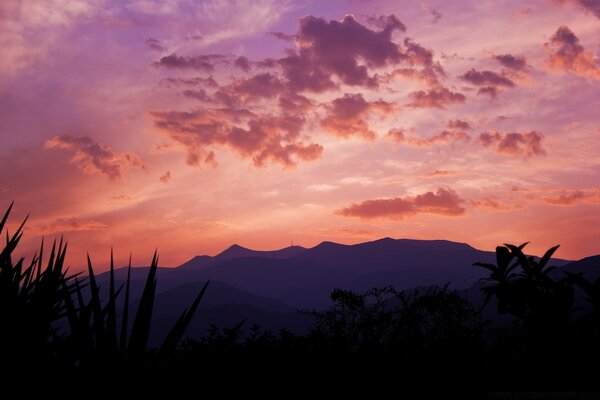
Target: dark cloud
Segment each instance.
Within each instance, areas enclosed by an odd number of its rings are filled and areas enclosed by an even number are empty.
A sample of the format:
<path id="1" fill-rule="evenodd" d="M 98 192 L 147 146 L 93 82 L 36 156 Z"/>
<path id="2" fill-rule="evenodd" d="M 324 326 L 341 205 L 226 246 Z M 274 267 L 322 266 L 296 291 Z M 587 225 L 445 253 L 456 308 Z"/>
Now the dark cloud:
<path id="1" fill-rule="evenodd" d="M 211 72 L 214 70 L 215 62 L 225 60 L 227 56 L 216 54 L 188 56 L 179 56 L 175 53 L 170 54 L 172 55 L 165 56 L 153 64 L 154 66 L 173 69 L 186 69 L 199 70 L 207 72 Z"/>
<path id="2" fill-rule="evenodd" d="M 496 55 L 492 57 L 503 66 L 511 69 L 516 71 L 520 71 L 525 69 L 527 65 L 526 58 L 524 57 L 515 56 L 510 54 L 503 54 L 499 55 Z"/>
<path id="3" fill-rule="evenodd" d="M 479 142 L 485 147 L 493 147 L 497 153 L 519 156 L 542 156 L 546 154 L 542 146 L 543 134 L 533 131 L 526 133 L 503 133 L 495 131 L 492 132 L 479 134 Z"/>
<path id="4" fill-rule="evenodd" d="M 328 107 L 328 114 L 321 122 L 322 127 L 326 130 L 327 133 L 346 138 L 352 136 L 359 136 L 367 139 L 371 139 L 375 138 L 375 133 L 370 129 L 366 119 L 371 113 L 376 112 L 382 114 L 386 114 L 392 112 L 393 108 L 391 104 L 381 100 L 372 102 L 366 101 L 361 94 L 346 94 L 342 97 L 334 99 Z"/>
<path id="5" fill-rule="evenodd" d="M 251 68 L 251 64 L 247 58 L 243 56 L 238 56 L 234 62 L 234 66 L 235 66 L 245 72 L 249 72 Z"/>
<path id="6" fill-rule="evenodd" d="M 453 129 L 467 130 L 471 129 L 471 128 L 470 124 L 466 121 L 465 121 L 458 119 L 455 119 L 447 121 L 446 126 Z"/>
<path id="7" fill-rule="evenodd" d="M 286 34 L 282 32 L 267 32 L 267 34 L 271 35 L 278 39 L 291 42 L 292 41 L 294 40 L 295 36 L 296 35 L 292 35 Z"/>
<path id="8" fill-rule="evenodd" d="M 162 52 L 166 51 L 167 49 L 159 40 L 152 38 L 148 38 L 145 43 L 151 49 L 155 51 Z"/>
<path id="9" fill-rule="evenodd" d="M 495 99 L 497 98 L 498 90 L 496 87 L 492 86 L 485 86 L 487 87 L 482 87 L 477 90 L 478 95 L 486 95 L 490 97 L 491 99 Z"/>
<path id="10" fill-rule="evenodd" d="M 497 97 L 499 91 L 503 88 L 511 88 L 515 86 L 514 82 L 506 76 L 487 70 L 480 71 L 472 68 L 460 77 L 470 83 L 480 87 L 478 90 L 478 95 L 486 95 L 493 99 Z"/>
<path id="11" fill-rule="evenodd" d="M 460 104 L 464 103 L 466 99 L 464 95 L 458 92 L 453 92 L 447 88 L 443 87 L 436 87 L 426 91 L 422 90 L 413 92 L 409 94 L 411 101 L 408 105 L 409 106 L 417 108 L 445 108 L 446 105 L 456 104 Z"/>
<path id="12" fill-rule="evenodd" d="M 593 53 L 586 51 L 575 34 L 566 26 L 561 26 L 544 46 L 545 50 L 549 53 L 548 64 L 552 69 L 563 72 L 571 72 L 584 77 L 600 79 L 600 63 Z"/>
<path id="13" fill-rule="evenodd" d="M 404 31 L 405 27 L 395 16 L 383 17 L 376 21 L 379 31 L 372 30 L 361 24 L 352 15 L 347 15 L 342 21 L 330 20 L 309 16 L 303 17 L 300 21 L 300 26 L 296 39 L 296 50 L 290 50 L 289 55 L 278 61 L 291 88 L 294 92 L 305 90 L 320 92 L 334 88 L 335 84 L 330 75 L 336 75 L 344 84 L 356 86 L 377 87 L 377 79 L 369 73 L 369 68 L 376 68 L 396 64 L 406 58 L 399 47 L 392 40 L 392 35 L 395 30 Z"/>
<path id="14" fill-rule="evenodd" d="M 206 78 L 201 77 L 187 78 L 165 78 L 160 80 L 159 84 L 166 87 L 191 86 L 203 86 L 209 88 L 218 88 L 219 84 L 216 82 L 212 76 Z"/>
<path id="15" fill-rule="evenodd" d="M 186 90 L 181 93 L 186 97 L 202 101 L 208 102 L 212 101 L 212 99 L 203 88 L 198 90 Z"/>
<path id="16" fill-rule="evenodd" d="M 436 192 L 427 192 L 423 194 L 412 196 L 399 197 L 388 199 L 382 199 L 368 200 L 353 204 L 336 212 L 339 215 L 350 217 L 357 217 L 367 219 L 380 218 L 401 219 L 423 213 L 447 216 L 456 216 L 464 214 L 465 210 L 460 204 L 465 201 L 459 197 L 457 193 L 450 189 L 439 188 Z"/>
<path id="17" fill-rule="evenodd" d="M 515 85 L 513 81 L 508 78 L 504 76 L 488 70 L 480 71 L 473 68 L 461 76 L 462 79 L 472 84 L 479 86 L 502 87 L 514 87 Z"/>
<path id="18" fill-rule="evenodd" d="M 127 169 L 131 167 L 136 167 L 145 170 L 146 166 L 142 162 L 139 156 L 134 153 L 125 153 L 116 151 L 107 146 L 100 145 L 91 138 L 86 136 L 79 137 L 67 135 L 60 135 L 46 141 L 44 147 L 51 149 L 60 149 L 69 150 L 74 152 L 71 162 L 84 172 L 90 174 L 99 173 L 105 175 L 112 181 L 119 181 L 122 177 L 122 173 Z"/>

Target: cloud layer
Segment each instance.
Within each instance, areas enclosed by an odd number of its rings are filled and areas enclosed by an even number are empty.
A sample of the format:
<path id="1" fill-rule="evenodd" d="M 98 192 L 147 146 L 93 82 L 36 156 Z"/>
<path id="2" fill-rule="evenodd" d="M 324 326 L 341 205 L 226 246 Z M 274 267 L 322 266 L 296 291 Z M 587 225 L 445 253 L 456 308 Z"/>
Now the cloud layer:
<path id="1" fill-rule="evenodd" d="M 450 189 L 439 188 L 436 192 L 427 192 L 419 195 L 413 196 L 398 197 L 389 199 L 384 199 L 366 200 L 358 203 L 354 203 L 347 207 L 337 211 L 337 214 L 348 217 L 357 217 L 366 219 L 381 218 L 401 219 L 418 214 L 423 213 L 447 216 L 456 216 L 464 214 L 465 210 L 461 205 L 463 201 L 456 192 Z"/>

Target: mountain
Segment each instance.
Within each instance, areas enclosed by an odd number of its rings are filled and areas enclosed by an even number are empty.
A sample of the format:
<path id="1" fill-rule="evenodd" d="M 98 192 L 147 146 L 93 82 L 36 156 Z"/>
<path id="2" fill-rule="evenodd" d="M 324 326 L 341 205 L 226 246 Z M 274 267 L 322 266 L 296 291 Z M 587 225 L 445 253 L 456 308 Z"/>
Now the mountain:
<path id="1" fill-rule="evenodd" d="M 208 265 L 215 264 L 238 258 L 249 257 L 257 257 L 279 259 L 289 258 L 300 254 L 307 250 L 306 248 L 299 246 L 291 246 L 277 250 L 271 251 L 260 251 L 252 250 L 235 244 L 213 257 L 204 255 L 195 257 L 178 267 L 182 269 L 203 267 Z"/>
<path id="2" fill-rule="evenodd" d="M 589 280 L 595 280 L 600 278 L 600 255 L 596 255 L 594 256 L 587 257 L 580 260 L 569 263 L 560 269 L 566 271 L 573 273 L 580 273 Z"/>
<path id="3" fill-rule="evenodd" d="M 450 288 L 463 289 L 471 288 L 487 271 L 473 266 L 474 262 L 495 262 L 495 253 L 478 250 L 466 244 L 442 240 L 417 240 L 384 238 L 379 240 L 353 245 L 324 242 L 312 248 L 293 246 L 273 251 L 258 251 L 234 245 L 215 256 L 198 256 L 175 268 L 159 268 L 158 275 L 155 321 L 174 321 L 191 302 L 204 281 L 211 280 L 206 296 L 201 303 L 198 319 L 194 318 L 192 331 L 205 331 L 211 323 L 232 325 L 247 317 L 247 323 L 259 322 L 266 327 L 282 327 L 284 322 L 294 326 L 306 326 L 306 316 L 298 317 L 294 309 L 324 309 L 330 304 L 329 295 L 334 288 L 364 291 L 374 287 L 393 286 L 400 290 L 423 286 L 450 284 Z M 132 272 L 131 297 L 134 302 L 140 297 L 148 268 L 133 268 Z M 553 258 L 552 263 L 558 266 L 568 265 L 575 271 L 594 261 L 585 259 L 575 263 Z M 97 279 L 105 291 L 107 285 L 108 274 L 101 274 Z M 121 284 L 126 276 L 126 269 L 118 269 L 115 274 Z M 221 316 L 216 310 L 226 310 L 230 314 Z M 471 290 L 476 298 L 479 291 Z"/>
<path id="4" fill-rule="evenodd" d="M 467 244 L 441 240 L 417 240 L 384 238 L 379 240 L 353 245 L 345 245 L 327 241 L 308 249 L 296 246 L 270 252 L 255 251 L 235 245 L 209 260 L 205 258 L 195 258 L 169 273 L 164 273 L 161 277 L 173 282 L 210 280 L 223 282 L 244 291 L 279 300 L 292 307 L 301 309 L 324 308 L 329 304 L 329 295 L 332 289 L 341 288 L 362 291 L 372 288 L 392 285 L 399 289 L 408 289 L 416 286 L 441 285 L 449 284 L 453 288 L 462 289 L 470 286 L 485 274 L 485 270 L 473 266 L 473 262 L 495 262 L 495 253 L 475 249 Z M 558 265 L 565 265 L 565 260 L 552 260 Z M 165 281 L 166 286 L 172 285 Z"/>

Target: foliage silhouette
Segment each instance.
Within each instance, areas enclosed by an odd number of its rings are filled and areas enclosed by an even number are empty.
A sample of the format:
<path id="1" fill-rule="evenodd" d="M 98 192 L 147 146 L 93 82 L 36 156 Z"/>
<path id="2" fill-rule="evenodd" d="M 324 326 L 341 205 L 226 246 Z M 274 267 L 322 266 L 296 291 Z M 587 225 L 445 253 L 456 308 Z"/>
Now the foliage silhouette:
<path id="1" fill-rule="evenodd" d="M 103 306 L 91 260 L 88 254 L 88 282 L 78 280 L 78 275 L 68 275 L 64 263 L 67 247 L 62 241 L 53 244 L 47 264 L 43 268 L 43 240 L 39 252 L 32 259 L 28 266 L 24 268 L 24 257 L 13 263 L 12 256 L 22 237 L 26 219 L 11 237 L 7 234 L 7 242 L 0 254 L 0 319 L 3 327 L 0 331 L 0 355 L 5 361 L 3 366 L 35 365 L 44 366 L 58 363 L 64 367 L 98 367 L 143 361 L 148 354 L 147 342 L 150 332 L 159 255 L 154 254 L 130 335 L 127 335 L 131 270 L 131 257 L 128 268 L 120 332 L 118 332 L 116 303 L 122 288 L 116 289 L 112 249 L 109 276 L 108 302 Z M 166 356 L 175 350 L 210 283 L 206 282 L 189 308 L 184 311 L 171 330 L 160 349 L 159 355 Z M 13 206 L 12 202 L 0 222 L 0 233 L 3 231 Z M 59 332 L 60 323 L 65 320 L 69 329 L 66 334 Z M 89 287 L 89 301 L 85 301 L 84 287 Z"/>

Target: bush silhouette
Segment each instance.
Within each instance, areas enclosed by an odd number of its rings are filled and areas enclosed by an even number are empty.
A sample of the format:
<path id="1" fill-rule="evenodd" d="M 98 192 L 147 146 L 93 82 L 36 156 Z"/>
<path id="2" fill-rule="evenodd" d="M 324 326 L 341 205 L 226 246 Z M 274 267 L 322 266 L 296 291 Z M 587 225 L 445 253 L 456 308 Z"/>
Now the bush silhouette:
<path id="1" fill-rule="evenodd" d="M 127 334 L 129 307 L 129 296 L 131 260 L 125 285 L 125 299 L 120 332 L 117 331 L 116 301 L 122 289 L 115 287 L 113 256 L 111 251 L 109 298 L 106 305 L 102 303 L 91 260 L 88 255 L 88 279 L 80 280 L 77 275 L 68 275 L 64 263 L 67 247 L 62 241 L 53 244 L 47 263 L 43 263 L 43 241 L 39 251 L 25 267 L 23 257 L 13 263 L 12 256 L 22 237 L 24 222 L 8 240 L 0 255 L 0 337 L 0 355 L 3 359 L 5 369 L 36 365 L 41 368 L 50 366 L 102 368 L 107 365 L 117 365 L 143 362 L 147 354 L 147 343 L 150 332 L 159 255 L 154 254 L 139 305 L 134 317 L 131 334 Z M 208 286 L 208 281 L 199 292 L 191 306 L 183 312 L 160 347 L 158 354 L 164 357 L 175 350 L 200 302 Z M 3 231 L 13 205 L 11 204 L 0 221 L 0 233 Z M 58 332 L 57 321 L 67 320 L 69 329 L 67 333 Z M 85 301 L 85 287 L 89 288 L 89 300 Z"/>

